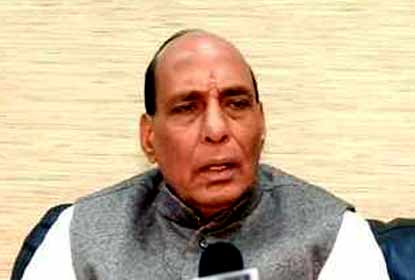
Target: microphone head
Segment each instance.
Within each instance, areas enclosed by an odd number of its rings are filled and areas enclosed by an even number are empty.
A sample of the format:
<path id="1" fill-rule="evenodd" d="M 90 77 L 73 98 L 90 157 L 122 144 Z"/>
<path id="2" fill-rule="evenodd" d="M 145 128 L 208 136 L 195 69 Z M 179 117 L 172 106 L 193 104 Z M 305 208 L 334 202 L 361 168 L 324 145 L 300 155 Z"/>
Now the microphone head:
<path id="1" fill-rule="evenodd" d="M 209 245 L 202 253 L 201 258 L 199 264 L 199 277 L 209 276 L 216 274 L 223 273 L 240 270 L 243 270 L 243 260 L 242 256 L 240 252 L 233 244 L 226 242 L 218 242 Z"/>

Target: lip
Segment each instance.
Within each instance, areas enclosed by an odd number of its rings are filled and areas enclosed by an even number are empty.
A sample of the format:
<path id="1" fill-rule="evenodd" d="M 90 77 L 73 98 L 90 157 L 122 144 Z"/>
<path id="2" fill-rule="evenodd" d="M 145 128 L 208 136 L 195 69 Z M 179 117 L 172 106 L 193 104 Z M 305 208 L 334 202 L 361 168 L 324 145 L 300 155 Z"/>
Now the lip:
<path id="1" fill-rule="evenodd" d="M 198 167 L 198 170 L 202 172 L 207 171 L 209 171 L 210 168 L 214 166 L 225 166 L 228 168 L 233 168 L 238 166 L 239 164 L 237 160 L 232 158 L 222 158 L 220 159 L 212 159 L 205 162 Z"/>
<path id="2" fill-rule="evenodd" d="M 199 173 L 209 181 L 213 182 L 222 181 L 227 181 L 232 180 L 236 172 L 239 165 L 238 161 L 231 159 L 213 159 L 206 162 L 198 169 Z"/>

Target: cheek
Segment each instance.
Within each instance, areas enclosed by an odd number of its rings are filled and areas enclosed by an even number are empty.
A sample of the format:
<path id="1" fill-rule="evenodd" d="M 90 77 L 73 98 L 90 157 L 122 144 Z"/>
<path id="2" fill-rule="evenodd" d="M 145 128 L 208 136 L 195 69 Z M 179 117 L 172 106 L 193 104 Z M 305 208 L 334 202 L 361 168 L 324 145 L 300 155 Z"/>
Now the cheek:
<path id="1" fill-rule="evenodd" d="M 251 126 L 247 125 L 248 126 L 241 127 L 237 130 L 237 134 L 236 138 L 238 139 L 237 141 L 242 150 L 247 160 L 255 160 L 258 158 L 261 151 L 261 147 L 262 129 L 259 127 L 255 128 L 255 126 Z"/>
<path id="2" fill-rule="evenodd" d="M 180 135 L 166 132 L 161 134 L 157 137 L 156 146 L 156 150 L 158 158 L 163 162 L 172 160 L 172 159 L 176 161 L 180 159 L 183 153 L 185 153 L 183 145 Z"/>
<path id="3" fill-rule="evenodd" d="M 162 168 L 166 175 L 170 177 L 185 176 L 187 170 L 190 170 L 190 166 L 192 161 L 192 148 L 195 140 L 189 130 L 173 129 L 160 129 L 161 132 L 156 135 L 155 148 L 158 165 Z"/>

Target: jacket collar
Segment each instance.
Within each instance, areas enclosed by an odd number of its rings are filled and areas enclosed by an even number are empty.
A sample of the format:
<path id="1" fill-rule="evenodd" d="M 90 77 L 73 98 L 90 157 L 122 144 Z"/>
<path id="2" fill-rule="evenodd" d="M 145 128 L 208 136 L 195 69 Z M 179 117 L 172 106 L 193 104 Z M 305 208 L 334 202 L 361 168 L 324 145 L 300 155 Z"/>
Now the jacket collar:
<path id="1" fill-rule="evenodd" d="M 210 232 L 223 229 L 229 225 L 241 220 L 252 212 L 256 207 L 261 199 L 262 193 L 261 189 L 255 184 L 237 200 L 233 206 L 226 210 L 218 213 L 207 220 L 203 218 L 197 210 L 191 208 L 182 201 L 171 191 L 169 186 L 163 180 L 160 186 L 160 193 L 156 199 L 156 203 L 158 211 L 163 217 L 180 225 L 181 226 L 205 232 Z"/>

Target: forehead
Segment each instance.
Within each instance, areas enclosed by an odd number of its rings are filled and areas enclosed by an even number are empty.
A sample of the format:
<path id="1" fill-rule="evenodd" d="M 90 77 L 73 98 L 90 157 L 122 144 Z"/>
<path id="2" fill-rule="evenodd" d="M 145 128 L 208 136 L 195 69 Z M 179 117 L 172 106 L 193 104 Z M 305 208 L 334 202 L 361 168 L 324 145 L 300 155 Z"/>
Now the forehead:
<path id="1" fill-rule="evenodd" d="M 187 34 L 170 43 L 159 55 L 156 70 L 156 85 L 158 95 L 164 95 L 178 91 L 207 90 L 211 87 L 216 87 L 241 86 L 253 91 L 253 84 L 251 75 L 247 64 L 238 50 L 228 42 L 215 36 L 207 34 Z"/>

